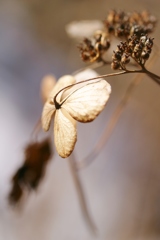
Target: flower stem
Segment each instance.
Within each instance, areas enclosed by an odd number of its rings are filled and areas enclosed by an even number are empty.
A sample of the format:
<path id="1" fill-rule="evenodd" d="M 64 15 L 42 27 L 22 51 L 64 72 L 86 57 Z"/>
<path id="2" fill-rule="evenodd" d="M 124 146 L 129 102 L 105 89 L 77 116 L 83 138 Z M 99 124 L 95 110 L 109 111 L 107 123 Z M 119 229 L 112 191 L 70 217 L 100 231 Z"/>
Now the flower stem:
<path id="1" fill-rule="evenodd" d="M 74 154 L 72 153 L 68 159 L 68 161 L 71 172 L 73 178 L 77 193 L 78 197 L 82 212 L 87 223 L 92 233 L 95 235 L 97 234 L 97 229 L 90 215 L 87 205 L 83 188 L 81 183 L 80 180 L 76 167 L 76 160 Z"/>
<path id="2" fill-rule="evenodd" d="M 144 67 L 143 68 L 144 72 L 153 80 L 159 85 L 160 85 L 160 76 L 157 75 L 149 71 Z"/>

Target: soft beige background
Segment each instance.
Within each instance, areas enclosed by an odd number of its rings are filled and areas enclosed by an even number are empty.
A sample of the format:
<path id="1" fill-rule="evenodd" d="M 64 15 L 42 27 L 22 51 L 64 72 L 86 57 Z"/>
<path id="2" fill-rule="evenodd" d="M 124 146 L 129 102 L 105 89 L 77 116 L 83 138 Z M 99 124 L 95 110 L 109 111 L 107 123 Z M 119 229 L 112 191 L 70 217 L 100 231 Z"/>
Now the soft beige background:
<path id="1" fill-rule="evenodd" d="M 146 76 L 142 82 L 135 90 L 130 102 L 127 106 L 105 148 L 91 165 L 79 173 L 84 189 L 89 209 L 99 231 L 98 236 L 93 236 L 86 224 L 82 215 L 73 181 L 67 161 L 62 159 L 55 155 L 54 160 L 48 165 L 46 175 L 41 185 L 36 193 L 32 193 L 27 197 L 24 205 L 19 209 L 14 209 L 7 203 L 7 195 L 10 189 L 10 178 L 23 159 L 23 148 L 29 140 L 30 133 L 41 112 L 42 107 L 39 95 L 40 81 L 45 74 L 53 73 L 57 78 L 64 74 L 74 71 L 83 66 L 79 58 L 76 43 L 68 38 L 64 29 L 66 24 L 73 20 L 90 19 L 104 19 L 110 9 L 119 9 L 129 11 L 148 9 L 159 18 L 160 5 L 158 0 L 125 1 L 79 0 L 0 0 L 0 107 L 1 111 L 0 124 L 1 128 L 0 139 L 0 239 L 5 240 L 67 240 L 87 240 L 96 239 L 119 240 L 152 240 L 160 238 L 160 146 L 160 88 Z M 79 160 L 83 158 L 92 148 L 98 139 L 111 115 L 124 93 L 133 76 L 127 76 L 108 79 L 112 86 L 112 94 L 109 102 L 104 112 L 91 124 L 79 124 L 79 137 L 75 152 Z M 154 35 L 156 45 L 159 45 L 160 25 L 157 25 L 157 29 Z M 152 68 L 155 73 L 159 74 L 159 60 L 157 60 Z M 109 67 L 102 72 L 109 72 Z"/>

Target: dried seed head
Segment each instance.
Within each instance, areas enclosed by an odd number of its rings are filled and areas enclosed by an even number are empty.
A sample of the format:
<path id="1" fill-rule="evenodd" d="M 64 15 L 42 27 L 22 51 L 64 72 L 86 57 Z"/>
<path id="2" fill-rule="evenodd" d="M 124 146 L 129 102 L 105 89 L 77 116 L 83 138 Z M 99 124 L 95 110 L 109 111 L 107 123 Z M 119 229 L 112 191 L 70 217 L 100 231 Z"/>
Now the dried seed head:
<path id="1" fill-rule="evenodd" d="M 126 39 L 128 39 L 128 37 L 135 34 L 136 36 L 140 37 L 142 33 L 143 34 L 147 34 L 153 32 L 154 29 L 156 24 L 156 18 L 153 16 L 148 13 L 150 12 L 145 11 L 139 12 L 141 13 L 136 12 L 130 13 L 126 13 L 122 11 L 119 11 L 111 10 L 108 15 L 104 23 L 108 34 L 112 34 L 117 37 L 123 37 Z"/>
<path id="2" fill-rule="evenodd" d="M 129 63 L 130 62 L 130 58 L 133 58 L 138 64 L 142 65 L 146 64 L 145 63 L 149 58 L 150 54 L 152 50 L 153 44 L 153 38 L 149 38 L 147 35 L 143 35 L 140 37 L 139 37 L 136 35 L 131 35 L 126 42 L 121 42 L 117 47 L 116 52 L 115 50 L 112 57 L 113 63 L 112 61 L 111 68 L 114 69 L 120 69 L 126 70 L 126 69 L 125 65 Z"/>
<path id="3" fill-rule="evenodd" d="M 92 39 L 85 38 L 83 42 L 77 47 L 79 48 L 82 60 L 86 62 L 96 62 L 94 61 L 100 62 L 102 59 L 103 54 L 108 50 L 110 46 L 110 42 L 108 39 L 106 34 L 102 31 L 97 31 L 94 35 Z"/>

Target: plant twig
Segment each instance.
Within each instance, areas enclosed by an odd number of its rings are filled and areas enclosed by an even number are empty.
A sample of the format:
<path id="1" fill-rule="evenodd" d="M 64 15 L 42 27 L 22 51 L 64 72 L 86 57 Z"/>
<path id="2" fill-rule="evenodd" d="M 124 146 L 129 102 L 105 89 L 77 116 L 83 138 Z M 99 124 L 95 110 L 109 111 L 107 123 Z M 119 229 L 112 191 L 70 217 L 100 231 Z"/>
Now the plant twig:
<path id="1" fill-rule="evenodd" d="M 33 138 L 34 136 L 35 142 L 37 140 L 39 132 L 40 132 L 41 128 L 41 118 L 39 118 L 37 122 L 36 123 L 36 124 L 33 129 L 31 133 L 31 138 Z"/>
<path id="2" fill-rule="evenodd" d="M 160 85 L 160 76 L 157 75 L 149 71 L 145 68 L 144 69 L 146 74 L 153 80 Z"/>
<path id="3" fill-rule="evenodd" d="M 76 165 L 76 160 L 74 155 L 72 152 L 72 154 L 68 159 L 68 161 L 71 172 L 76 189 L 80 205 L 81 209 L 88 226 L 93 234 L 96 235 L 97 233 L 97 229 L 90 215 L 87 205 L 83 188 L 81 184 L 80 179 L 77 172 Z"/>

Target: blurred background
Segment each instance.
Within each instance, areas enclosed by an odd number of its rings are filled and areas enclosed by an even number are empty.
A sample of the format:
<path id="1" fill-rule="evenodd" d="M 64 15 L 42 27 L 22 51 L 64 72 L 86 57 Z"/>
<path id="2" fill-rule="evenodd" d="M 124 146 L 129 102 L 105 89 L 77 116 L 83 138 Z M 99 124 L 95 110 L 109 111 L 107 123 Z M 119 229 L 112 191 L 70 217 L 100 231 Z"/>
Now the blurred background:
<path id="1" fill-rule="evenodd" d="M 80 59 L 75 42 L 66 35 L 65 25 L 74 20 L 93 19 L 104 20 L 109 10 L 113 9 L 129 11 L 140 11 L 147 9 L 158 18 L 160 7 L 158 0 L 111 1 L 101 0 L 47 0 L 43 1 L 33 0 L 0 0 L 0 106 L 1 111 L 0 124 L 1 128 L 0 141 L 0 239 L 5 240 L 51 240 L 56 239 L 60 240 L 69 239 L 83 240 L 98 239 L 121 240 L 153 240 L 160 239 L 160 125 L 159 121 L 160 115 L 160 90 L 158 85 L 145 76 L 140 84 L 135 90 L 131 99 L 105 147 L 92 164 L 79 172 L 80 179 L 83 186 L 89 211 L 98 229 L 98 235 L 94 237 L 83 218 L 74 182 L 68 164 L 68 160 L 62 159 L 55 152 L 53 160 L 48 164 L 45 176 L 38 190 L 28 195 L 20 208 L 13 208 L 8 202 L 7 196 L 11 188 L 11 178 L 23 161 L 23 150 L 30 139 L 30 134 L 41 113 L 42 107 L 40 96 L 40 83 L 43 76 L 47 74 L 53 74 L 58 78 L 65 74 L 69 74 L 84 66 Z M 76 156 L 80 161 L 91 151 L 101 135 L 111 115 L 121 99 L 134 76 L 128 75 L 124 77 L 112 78 L 108 80 L 112 87 L 112 93 L 107 106 L 100 116 L 92 124 L 78 124 L 78 140 L 75 151 Z M 154 42 L 159 46 L 160 28 L 158 23 L 155 33 L 151 36 L 155 38 Z M 159 74 L 159 59 L 151 67 L 152 71 Z M 110 72 L 110 68 L 104 68 L 98 71 L 104 73 Z"/>

